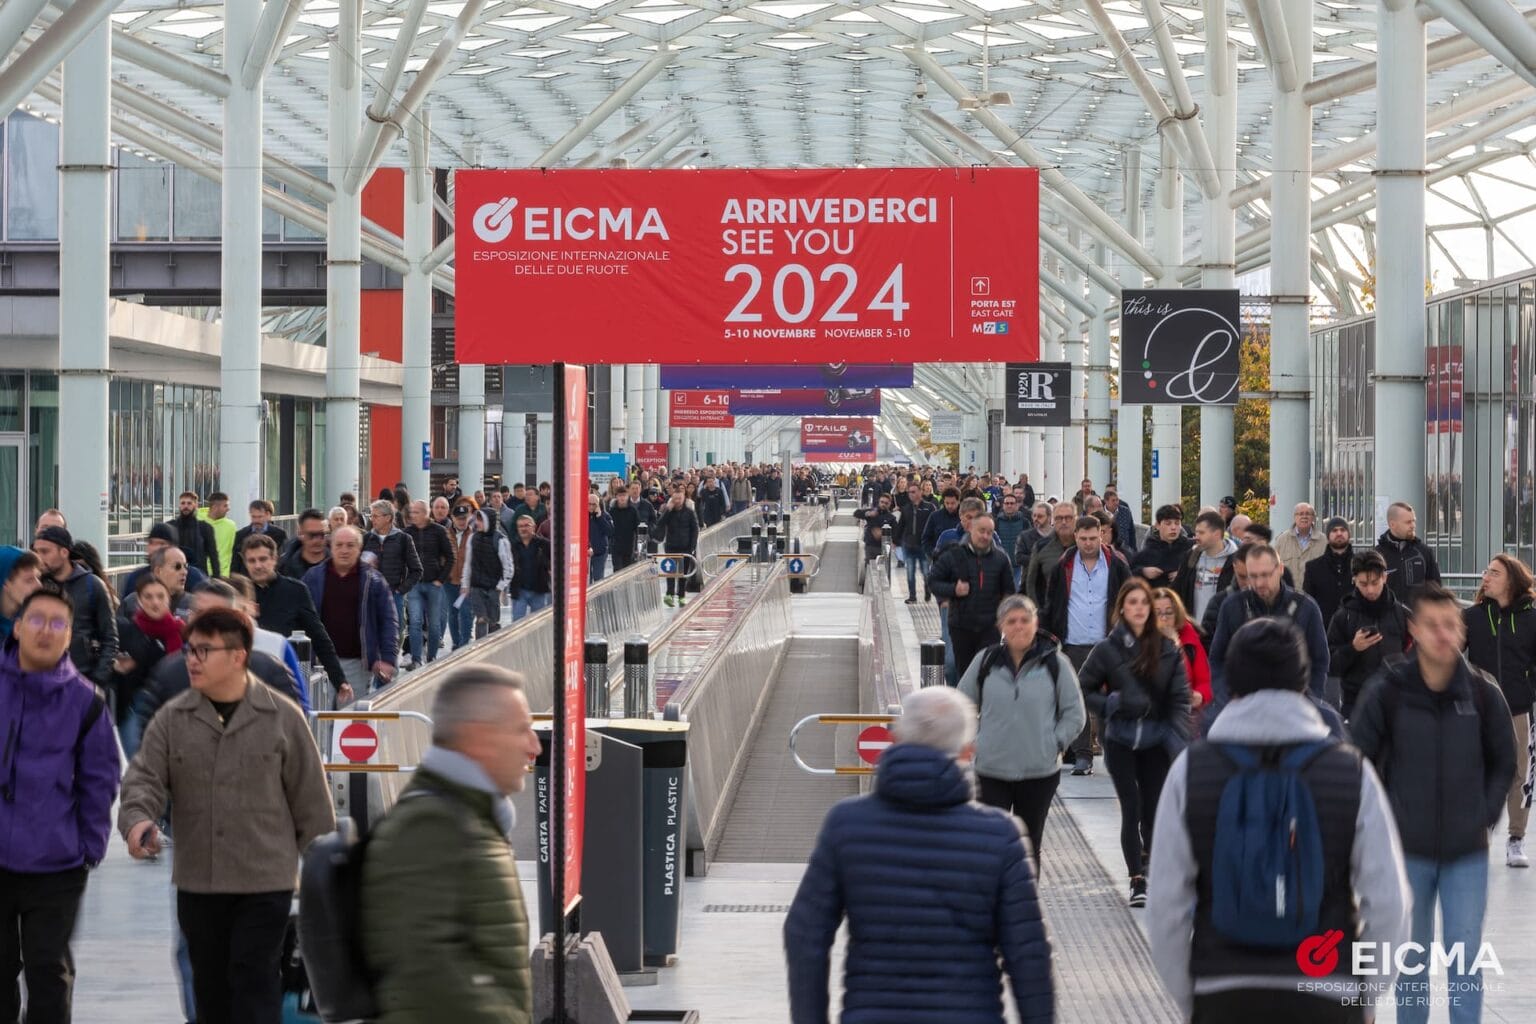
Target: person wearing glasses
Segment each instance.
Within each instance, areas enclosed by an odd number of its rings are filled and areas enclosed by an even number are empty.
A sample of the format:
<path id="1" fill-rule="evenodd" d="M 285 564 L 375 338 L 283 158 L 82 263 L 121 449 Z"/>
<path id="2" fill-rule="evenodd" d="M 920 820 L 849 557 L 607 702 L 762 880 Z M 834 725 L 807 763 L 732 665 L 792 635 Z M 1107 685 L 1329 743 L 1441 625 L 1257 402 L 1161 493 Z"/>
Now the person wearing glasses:
<path id="1" fill-rule="evenodd" d="M 165 523 L 156 523 L 149 532 L 145 545 L 146 563 L 126 576 L 119 585 L 118 592 L 119 597 L 124 599 L 136 593 L 138 582 L 151 572 L 151 562 L 157 552 L 171 546 L 176 546 L 176 535 L 172 527 Z M 195 592 L 206 580 L 208 576 L 188 564 L 184 590 Z"/>
<path id="2" fill-rule="evenodd" d="M 247 614 L 227 606 L 206 608 L 191 621 L 183 650 L 192 685 L 153 719 L 125 777 L 117 825 L 134 859 L 155 857 L 162 847 L 157 822 L 169 811 L 178 846 L 171 879 L 177 890 L 177 916 L 190 956 L 198 1020 L 213 1023 L 238 1020 L 277 1021 L 281 1016 L 280 962 L 301 852 L 311 841 L 335 828 L 335 817 L 319 754 L 302 711 L 258 680 L 250 670 L 255 627 Z"/>
<path id="3" fill-rule="evenodd" d="M 68 658 L 75 610 L 69 598 L 53 590 L 39 590 L 26 597 L 15 614 L 14 645 L 0 653 L 0 726 L 10 738 L 0 758 L 0 832 L 8 839 L 0 848 L 0 958 L 11 974 L 0 983 L 0 1020 L 23 1020 L 18 976 L 24 971 L 27 995 L 25 1020 L 68 1022 L 75 972 L 69 944 L 89 873 L 104 857 L 111 829 L 111 806 L 118 790 L 119 755 L 105 701 Z"/>
<path id="4" fill-rule="evenodd" d="M 279 571 L 283 576 L 301 581 L 305 574 L 317 565 L 323 564 L 327 557 L 330 528 L 326 514 L 315 508 L 309 508 L 300 513 L 296 537 L 279 561 Z"/>

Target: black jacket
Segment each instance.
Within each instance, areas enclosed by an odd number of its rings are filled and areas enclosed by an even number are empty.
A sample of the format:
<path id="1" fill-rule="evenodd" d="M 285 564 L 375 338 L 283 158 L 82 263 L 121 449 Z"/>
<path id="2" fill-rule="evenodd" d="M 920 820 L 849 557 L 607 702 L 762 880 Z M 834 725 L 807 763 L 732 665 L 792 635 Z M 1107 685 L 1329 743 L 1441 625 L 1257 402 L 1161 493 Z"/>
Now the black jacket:
<path id="1" fill-rule="evenodd" d="M 1331 675 L 1340 676 L 1342 689 L 1342 709 L 1346 717 L 1350 717 L 1363 684 L 1378 671 L 1384 662 L 1405 652 L 1409 646 L 1407 610 L 1387 588 L 1376 602 L 1368 602 L 1356 591 L 1350 590 L 1329 623 L 1327 635 Z M 1359 629 L 1373 629 L 1380 632 L 1382 641 L 1362 652 L 1355 650 L 1352 642 Z"/>
<path id="2" fill-rule="evenodd" d="M 625 564 L 635 550 L 637 528 L 641 521 L 639 512 L 633 503 L 628 502 L 622 507 L 615 502 L 608 505 L 608 513 L 612 523 L 612 528 L 609 541 L 610 551 L 618 555 Z"/>
<path id="3" fill-rule="evenodd" d="M 279 574 L 297 581 L 301 581 L 306 573 L 316 565 L 323 564 L 328 556 L 328 552 L 319 562 L 311 563 L 304 558 L 302 543 L 292 542 L 288 551 L 280 558 L 278 568 Z"/>
<path id="4" fill-rule="evenodd" d="M 186 556 L 190 566 L 194 567 L 212 577 L 221 576 L 216 537 L 210 524 L 194 515 L 178 515 L 167 522 L 176 533 L 178 545 Z"/>
<path id="5" fill-rule="evenodd" d="M 300 580 L 280 574 L 266 585 L 253 580 L 260 612 L 257 623 L 260 627 L 287 637 L 297 630 L 310 638 L 315 659 L 320 663 L 332 684 L 339 687 L 347 681 L 332 641 L 318 613 L 309 589 Z"/>
<path id="6" fill-rule="evenodd" d="M 430 521 L 423 527 L 409 526 L 404 531 L 415 547 L 421 568 L 421 583 L 440 583 L 457 585 L 457 581 L 451 580 L 451 572 L 455 559 L 455 549 L 447 530 L 439 524 Z"/>
<path id="7" fill-rule="evenodd" d="M 1439 582 L 1441 577 L 1434 551 L 1417 538 L 1407 541 L 1398 541 L 1385 531 L 1378 539 L 1376 550 L 1382 554 L 1387 564 L 1387 584 L 1399 601 L 1407 603 L 1412 589 L 1426 582 Z"/>
<path id="8" fill-rule="evenodd" d="M 514 564 L 513 589 L 533 593 L 546 594 L 551 592 L 551 550 L 549 542 L 538 536 L 533 536 L 526 545 L 519 539 L 511 541 L 511 550 Z"/>
<path id="9" fill-rule="evenodd" d="M 142 692 L 147 696 L 147 707 L 143 704 L 146 725 L 162 705 L 190 688 L 190 679 L 183 651 L 162 657 L 150 673 Z M 302 708 L 298 686 L 287 666 L 281 661 L 260 651 L 252 650 L 249 655 L 248 670 L 261 681 L 285 696 Z"/>
<path id="10" fill-rule="evenodd" d="M 698 517 L 686 504 L 675 508 L 668 503 L 656 520 L 651 531 L 653 539 L 659 542 L 663 551 L 671 553 L 691 553 L 696 550 L 700 531 Z"/>
<path id="11" fill-rule="evenodd" d="M 1513 715 L 1528 714 L 1533 705 L 1533 690 L 1536 686 L 1536 607 L 1528 596 L 1510 608 L 1503 608 L 1488 599 L 1463 611 L 1467 637 L 1466 654 L 1472 664 L 1490 675 L 1499 685 Z"/>
<path id="12" fill-rule="evenodd" d="M 382 536 L 372 530 L 365 536 L 363 551 L 378 554 L 379 560 L 376 567 L 394 592 L 401 595 L 408 592 L 422 579 L 423 567 L 414 543 L 409 535 L 402 530 L 392 529 L 388 534 Z"/>
<path id="13" fill-rule="evenodd" d="M 1514 736 L 1508 708 L 1496 683 L 1462 660 L 1449 687 L 1438 694 L 1425 686 L 1416 657 L 1399 666 L 1386 666 L 1363 690 L 1349 726 L 1353 743 L 1374 763 L 1389 796 L 1405 854 L 1443 862 L 1487 851 L 1490 831 L 1502 815 L 1515 770 Z"/>
<path id="14" fill-rule="evenodd" d="M 1326 621 L 1331 622 L 1343 599 L 1353 588 L 1351 565 L 1354 554 L 1353 549 L 1347 549 L 1340 555 L 1328 547 L 1321 556 L 1308 562 L 1305 567 L 1302 590 L 1316 601 Z"/>
<path id="15" fill-rule="evenodd" d="M 1104 738 L 1138 750 L 1171 742 L 1171 754 L 1189 740 L 1191 692 L 1183 651 L 1173 641 L 1159 635 L 1160 649 L 1156 672 L 1146 677 L 1136 672 L 1137 640 L 1124 623 L 1116 626 L 1105 639 L 1094 646 L 1078 675 L 1086 706 L 1104 719 Z M 1145 728 L 1150 723 L 1157 723 L 1157 728 Z"/>
<path id="16" fill-rule="evenodd" d="M 897 526 L 895 544 L 906 552 L 919 553 L 923 550 L 922 540 L 923 534 L 929 519 L 939 506 L 926 498 L 915 505 L 910 505 L 903 510 Z"/>
<path id="17" fill-rule="evenodd" d="M 949 627 L 982 632 L 994 627 L 997 609 L 1003 598 L 1015 592 L 1012 565 L 1007 556 L 995 544 L 983 553 L 977 553 L 968 540 L 946 548 L 935 562 L 928 581 L 932 593 L 948 601 Z M 956 595 L 956 583 L 962 580 L 968 582 L 968 592 L 964 597 Z"/>
<path id="18" fill-rule="evenodd" d="M 702 526 L 706 527 L 714 525 L 724 519 L 729 509 L 729 497 L 726 491 L 717 484 L 714 488 L 700 487 L 695 496 L 695 505 L 698 518 Z"/>
<path id="19" fill-rule="evenodd" d="M 1073 547 L 1063 552 L 1051 573 L 1046 587 L 1043 614 L 1046 629 L 1066 644 L 1068 639 L 1070 593 L 1078 555 L 1077 547 Z M 1119 591 L 1130 578 L 1130 570 L 1125 562 L 1112 556 L 1101 553 L 1101 561 L 1108 567 L 1109 575 L 1104 611 L 1105 631 L 1109 631 L 1114 601 Z"/>
<path id="20" fill-rule="evenodd" d="M 894 513 L 889 511 L 883 512 L 876 508 L 859 508 L 854 511 L 853 516 L 863 523 L 863 541 L 866 557 L 876 557 L 880 555 L 884 541 L 890 538 L 894 545 L 894 538 L 899 527 L 899 522 Z M 880 530 L 880 536 L 875 535 L 876 530 Z"/>
<path id="21" fill-rule="evenodd" d="M 1199 562 L 1202 552 L 1200 548 L 1192 545 L 1186 555 L 1172 588 L 1180 599 L 1188 613 L 1193 614 L 1195 607 L 1195 590 L 1197 579 Z M 1217 596 L 1234 586 L 1235 571 L 1232 557 L 1229 554 L 1217 579 Z"/>
<path id="22" fill-rule="evenodd" d="M 231 574 L 249 575 L 245 567 L 241 553 L 244 543 L 253 533 L 253 527 L 248 525 L 237 531 L 235 537 L 231 565 Z M 275 544 L 280 558 L 288 539 L 285 531 L 275 526 L 269 524 L 264 531 L 265 535 L 271 537 Z"/>
<path id="23" fill-rule="evenodd" d="M 118 648 L 117 621 L 111 597 L 105 584 L 80 563 L 74 562 L 69 578 L 58 585 L 67 593 L 73 606 L 72 637 L 69 652 L 72 661 L 83 676 L 101 686 L 106 686 L 110 681 Z"/>
<path id="24" fill-rule="evenodd" d="M 1145 576 L 1144 569 L 1154 567 L 1162 570 L 1163 575 L 1154 578 L 1146 577 L 1156 586 L 1177 585 L 1178 579 L 1170 577 L 1181 576 L 1189 552 L 1193 546 L 1193 541 L 1189 538 L 1181 536 L 1171 543 L 1165 542 L 1154 533 L 1150 534 L 1142 547 L 1130 561 L 1132 575 Z"/>

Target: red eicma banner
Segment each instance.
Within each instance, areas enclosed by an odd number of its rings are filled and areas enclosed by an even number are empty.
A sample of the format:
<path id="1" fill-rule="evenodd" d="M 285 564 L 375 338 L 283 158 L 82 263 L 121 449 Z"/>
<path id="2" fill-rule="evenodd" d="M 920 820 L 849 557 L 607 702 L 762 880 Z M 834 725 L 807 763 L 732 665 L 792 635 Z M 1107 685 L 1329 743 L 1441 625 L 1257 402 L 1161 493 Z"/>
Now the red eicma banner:
<path id="1" fill-rule="evenodd" d="M 611 171 L 603 170 L 462 170 L 456 172 L 456 358 L 463 363 L 504 364 L 523 357 L 529 344 L 554 339 L 563 358 L 582 363 L 827 363 L 893 364 L 952 359 L 961 343 L 968 359 L 1001 362 L 1038 361 L 1038 172 L 1033 169 L 970 167 L 802 170 Z"/>
<path id="2" fill-rule="evenodd" d="M 634 461 L 636 465 L 653 473 L 665 473 L 669 467 L 668 442 L 652 443 L 638 443 L 634 445 Z"/>
<path id="3" fill-rule="evenodd" d="M 801 448 L 806 462 L 856 462 L 873 461 L 876 454 L 874 418 L 852 417 L 806 417 L 801 420 Z"/>
<path id="4" fill-rule="evenodd" d="M 730 409 L 731 393 L 727 391 L 693 391 L 673 390 L 671 394 L 669 420 L 670 427 L 734 427 L 735 421 Z"/>
<path id="5" fill-rule="evenodd" d="M 564 475 L 555 499 L 556 511 L 563 518 L 565 549 L 552 555 L 564 560 L 564 586 L 555 612 L 564 616 L 564 675 L 561 694 L 565 711 L 564 749 L 565 823 L 566 837 L 563 906 L 568 914 L 580 894 L 584 828 L 585 767 L 586 761 L 584 658 L 586 595 L 588 575 L 588 511 L 585 496 L 587 489 L 586 368 L 566 365 L 561 385 L 564 389 L 566 422 L 561 426 L 565 448 Z"/>

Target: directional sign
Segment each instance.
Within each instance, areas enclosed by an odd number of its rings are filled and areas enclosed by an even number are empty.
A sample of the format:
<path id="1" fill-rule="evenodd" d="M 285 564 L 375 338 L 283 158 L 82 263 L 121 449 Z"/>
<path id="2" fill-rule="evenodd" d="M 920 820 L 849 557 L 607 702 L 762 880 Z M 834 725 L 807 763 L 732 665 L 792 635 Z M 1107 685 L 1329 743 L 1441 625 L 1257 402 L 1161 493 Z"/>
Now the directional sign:
<path id="1" fill-rule="evenodd" d="M 794 558 L 789 561 L 789 570 L 791 574 L 802 574 L 804 571 L 804 563 L 803 559 L 798 558 Z"/>
<path id="2" fill-rule="evenodd" d="M 860 759 L 869 764 L 874 765 L 886 749 L 893 745 L 895 741 L 890 730 L 885 725 L 872 725 L 862 730 L 857 737 L 857 749 Z"/>
<path id="3" fill-rule="evenodd" d="M 661 572 L 665 574 L 675 573 L 677 569 L 677 563 L 675 559 L 668 558 L 661 560 L 660 565 Z"/>
<path id="4" fill-rule="evenodd" d="M 371 725 L 365 722 L 357 721 L 346 726 L 339 735 L 338 744 L 343 755 L 352 763 L 364 763 L 370 761 L 378 751 L 379 741 L 377 733 Z"/>

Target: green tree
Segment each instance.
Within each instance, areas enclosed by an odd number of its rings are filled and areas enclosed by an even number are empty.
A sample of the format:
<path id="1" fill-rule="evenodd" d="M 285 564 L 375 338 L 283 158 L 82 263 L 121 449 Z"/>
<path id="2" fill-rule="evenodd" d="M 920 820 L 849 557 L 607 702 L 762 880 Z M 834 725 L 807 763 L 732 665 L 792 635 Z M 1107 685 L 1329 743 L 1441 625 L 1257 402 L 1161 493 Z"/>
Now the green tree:
<path id="1" fill-rule="evenodd" d="M 915 431 L 919 449 L 929 463 L 936 464 L 941 461 L 952 469 L 959 469 L 960 445 L 956 443 L 934 444 L 931 439 L 930 422 L 913 417 L 909 419 Z"/>

